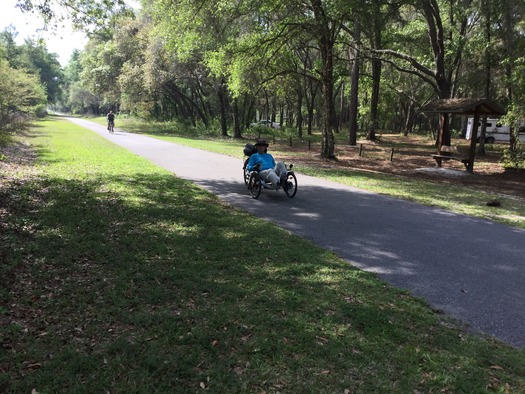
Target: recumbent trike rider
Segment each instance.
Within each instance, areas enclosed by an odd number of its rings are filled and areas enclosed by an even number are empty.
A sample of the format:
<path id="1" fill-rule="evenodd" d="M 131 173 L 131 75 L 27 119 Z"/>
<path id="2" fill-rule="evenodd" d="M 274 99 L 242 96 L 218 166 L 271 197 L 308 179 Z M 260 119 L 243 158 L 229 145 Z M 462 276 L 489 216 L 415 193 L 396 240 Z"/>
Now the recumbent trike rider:
<path id="1" fill-rule="evenodd" d="M 272 155 L 267 153 L 267 149 L 269 145 L 264 139 L 258 139 L 254 145 L 250 144 L 246 144 L 244 150 L 245 157 L 243 171 L 244 181 L 250 191 L 252 198 L 257 199 L 263 189 L 278 190 L 282 188 L 289 198 L 293 198 L 297 191 L 297 179 L 292 169 L 293 165 L 290 165 L 288 169 L 283 161 L 276 163 Z"/>

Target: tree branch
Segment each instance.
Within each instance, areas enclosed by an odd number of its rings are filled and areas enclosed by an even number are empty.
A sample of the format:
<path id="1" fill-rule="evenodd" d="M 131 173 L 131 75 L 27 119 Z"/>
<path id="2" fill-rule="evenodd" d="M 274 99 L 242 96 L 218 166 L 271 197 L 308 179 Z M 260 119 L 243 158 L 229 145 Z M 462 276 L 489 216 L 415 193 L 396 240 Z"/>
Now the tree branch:
<path id="1" fill-rule="evenodd" d="M 426 67 L 419 62 L 413 57 L 409 55 L 389 49 L 383 49 L 379 50 L 375 49 L 367 49 L 373 53 L 379 54 L 382 60 L 387 61 L 382 55 L 389 55 L 407 62 L 419 72 L 427 77 L 436 78 L 435 72 Z"/>

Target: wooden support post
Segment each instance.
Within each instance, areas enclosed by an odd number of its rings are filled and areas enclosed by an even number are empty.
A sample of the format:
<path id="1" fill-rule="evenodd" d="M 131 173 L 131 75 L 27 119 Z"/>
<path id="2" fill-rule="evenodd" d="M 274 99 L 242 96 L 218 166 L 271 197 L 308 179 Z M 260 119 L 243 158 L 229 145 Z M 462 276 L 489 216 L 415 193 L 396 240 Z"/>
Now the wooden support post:
<path id="1" fill-rule="evenodd" d="M 390 158 L 391 163 L 393 160 L 394 152 L 394 148 L 391 149 Z"/>
<path id="2" fill-rule="evenodd" d="M 446 120 L 445 114 L 441 113 L 439 115 L 439 125 L 440 127 L 438 133 L 437 146 L 438 152 L 438 154 L 441 149 L 441 147 L 443 144 L 444 125 Z"/>
<path id="3" fill-rule="evenodd" d="M 363 144 L 360 144 L 359 149 L 359 157 L 363 156 L 362 155 L 363 149 Z"/>
<path id="4" fill-rule="evenodd" d="M 312 140 L 308 139 L 308 150 L 311 150 L 311 141 Z"/>
<path id="5" fill-rule="evenodd" d="M 471 141 L 469 151 L 469 161 L 467 164 L 467 172 L 473 173 L 473 168 L 475 157 L 478 132 L 480 116 L 479 107 L 477 107 L 475 111 L 472 127 L 471 137 Z"/>

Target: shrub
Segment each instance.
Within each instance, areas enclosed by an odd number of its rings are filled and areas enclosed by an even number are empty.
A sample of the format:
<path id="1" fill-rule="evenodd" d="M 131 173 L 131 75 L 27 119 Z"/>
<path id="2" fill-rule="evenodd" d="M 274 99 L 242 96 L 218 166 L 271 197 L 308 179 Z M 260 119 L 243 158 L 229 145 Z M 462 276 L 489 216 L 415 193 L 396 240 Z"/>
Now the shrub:
<path id="1" fill-rule="evenodd" d="M 503 166 L 506 168 L 525 169 L 525 148 L 523 144 L 519 144 L 515 149 L 507 148 L 503 150 L 502 158 Z"/>
<path id="2" fill-rule="evenodd" d="M 48 115 L 47 108 L 45 104 L 42 104 L 35 106 L 34 111 L 35 116 L 38 118 L 43 118 L 47 116 Z"/>

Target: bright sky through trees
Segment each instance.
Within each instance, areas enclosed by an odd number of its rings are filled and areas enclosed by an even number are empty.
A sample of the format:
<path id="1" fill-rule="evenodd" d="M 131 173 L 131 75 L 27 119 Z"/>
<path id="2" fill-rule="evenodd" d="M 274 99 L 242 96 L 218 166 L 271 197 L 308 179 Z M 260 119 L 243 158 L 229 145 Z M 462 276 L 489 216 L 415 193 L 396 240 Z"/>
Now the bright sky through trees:
<path id="1" fill-rule="evenodd" d="M 58 54 L 58 61 L 64 66 L 67 64 L 74 49 L 83 49 L 87 42 L 87 38 L 83 32 L 74 32 L 70 25 L 66 23 L 65 27 L 60 24 L 56 33 L 37 31 L 45 26 L 43 20 L 35 15 L 29 14 L 23 14 L 19 9 L 15 7 L 17 0 L 1 0 L 0 9 L 0 30 L 2 31 L 10 25 L 13 25 L 18 33 L 17 44 L 22 44 L 26 38 L 44 39 L 49 52 Z"/>

